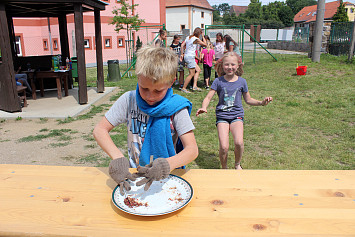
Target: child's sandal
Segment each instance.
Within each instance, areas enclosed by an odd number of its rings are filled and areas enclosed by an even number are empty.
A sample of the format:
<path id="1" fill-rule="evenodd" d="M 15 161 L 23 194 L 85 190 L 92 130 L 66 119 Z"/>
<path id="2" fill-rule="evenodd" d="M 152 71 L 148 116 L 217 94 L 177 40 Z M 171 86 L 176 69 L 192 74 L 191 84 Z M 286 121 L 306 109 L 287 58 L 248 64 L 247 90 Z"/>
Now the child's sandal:
<path id="1" fill-rule="evenodd" d="M 202 91 L 202 89 L 198 87 L 193 87 L 193 89 L 191 90 L 196 91 Z"/>
<path id="2" fill-rule="evenodd" d="M 183 88 L 181 88 L 181 91 L 185 93 L 191 93 L 191 92 Z"/>

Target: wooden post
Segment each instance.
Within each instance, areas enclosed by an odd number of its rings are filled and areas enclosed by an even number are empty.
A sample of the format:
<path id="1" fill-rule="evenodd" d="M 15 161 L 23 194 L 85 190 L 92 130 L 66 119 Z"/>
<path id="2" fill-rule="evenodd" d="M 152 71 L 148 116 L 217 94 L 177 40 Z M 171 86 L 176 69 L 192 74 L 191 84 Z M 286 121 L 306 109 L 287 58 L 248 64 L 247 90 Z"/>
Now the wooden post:
<path id="1" fill-rule="evenodd" d="M 102 46 L 101 26 L 100 14 L 100 10 L 96 9 L 94 10 L 95 24 L 95 29 L 96 49 L 96 53 L 97 73 L 97 92 L 102 93 L 104 92 L 104 82 L 103 65 Z"/>
<path id="2" fill-rule="evenodd" d="M 67 20 L 66 15 L 60 15 L 58 19 L 59 23 L 60 41 L 61 46 L 62 60 L 64 66 L 67 58 L 71 59 L 70 58 L 69 41 L 67 25 Z M 70 73 L 69 72 L 68 77 L 69 88 L 72 88 L 73 82 L 72 74 Z"/>
<path id="3" fill-rule="evenodd" d="M 351 62 L 353 57 L 355 44 L 355 22 L 354 20 L 353 27 L 352 37 L 351 39 L 349 53 L 348 57 L 348 61 Z"/>
<path id="4" fill-rule="evenodd" d="M 66 15 L 60 15 L 58 18 L 59 26 L 60 42 L 61 48 L 62 60 L 63 64 L 64 64 L 67 57 L 69 58 L 70 57 L 69 52 L 69 44 L 67 28 L 67 22 Z"/>
<path id="5" fill-rule="evenodd" d="M 85 56 L 84 47 L 84 38 L 83 17 L 83 9 L 81 3 L 74 3 L 74 10 L 75 32 L 76 43 L 77 61 L 78 77 L 79 89 L 78 93 L 79 99 L 79 104 L 86 104 L 88 101 L 87 91 L 86 72 Z"/>
<path id="6" fill-rule="evenodd" d="M 12 53 L 11 49 L 12 45 L 10 42 L 10 37 L 8 27 L 8 23 L 5 10 L 5 5 L 0 3 L 0 45 L 1 53 L 0 74 L 2 75 L 0 81 L 0 109 L 9 112 L 14 112 L 21 111 L 21 107 L 19 102 L 18 95 L 16 87 L 13 62 Z"/>

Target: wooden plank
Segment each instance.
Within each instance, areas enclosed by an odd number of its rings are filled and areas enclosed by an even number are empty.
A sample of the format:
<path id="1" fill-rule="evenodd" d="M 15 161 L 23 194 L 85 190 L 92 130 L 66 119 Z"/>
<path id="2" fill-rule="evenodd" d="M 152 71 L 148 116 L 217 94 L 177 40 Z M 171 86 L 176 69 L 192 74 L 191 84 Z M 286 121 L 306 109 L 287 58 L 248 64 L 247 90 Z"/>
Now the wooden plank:
<path id="1" fill-rule="evenodd" d="M 22 111 L 20 105 L 16 88 L 15 78 L 12 55 L 10 39 L 8 38 L 10 37 L 8 27 L 8 23 L 5 10 L 5 5 L 0 3 L 0 47 L 1 51 L 2 63 L 0 63 L 0 72 L 1 76 L 0 85 L 0 109 L 9 112 L 13 112 Z"/>
<path id="2" fill-rule="evenodd" d="M 87 91 L 86 70 L 84 46 L 84 39 L 83 16 L 83 9 L 82 4 L 78 3 L 74 3 L 74 10 L 75 32 L 75 38 L 76 44 L 77 58 L 78 80 L 78 84 L 79 88 L 78 93 L 79 100 L 79 104 L 86 104 L 88 101 Z"/>
<path id="3" fill-rule="evenodd" d="M 65 14 L 64 14 L 58 17 L 59 28 L 60 40 L 61 49 L 62 61 L 62 62 L 64 66 L 66 62 L 66 58 L 70 58 L 69 49 L 68 31 L 67 28 L 67 19 Z"/>
<path id="4" fill-rule="evenodd" d="M 102 46 L 102 41 L 101 26 L 100 11 L 97 9 L 94 10 L 95 26 L 95 31 L 96 49 L 96 53 L 97 73 L 97 92 L 99 93 L 103 93 L 104 91 L 104 80 L 103 65 Z"/>
<path id="5" fill-rule="evenodd" d="M 183 209 L 171 214 L 155 217 L 142 217 L 130 215 L 117 210 L 111 202 L 111 193 L 116 184 L 109 176 L 106 168 L 16 165 L 0 165 L 0 236 L 22 235 L 26 233 L 32 236 L 39 233 L 43 235 L 92 236 L 111 236 L 115 235 L 146 236 L 188 236 L 192 235 L 205 236 L 355 236 L 355 171 L 316 171 L 228 170 L 178 170 L 173 172 L 188 180 L 194 188 L 193 200 Z"/>

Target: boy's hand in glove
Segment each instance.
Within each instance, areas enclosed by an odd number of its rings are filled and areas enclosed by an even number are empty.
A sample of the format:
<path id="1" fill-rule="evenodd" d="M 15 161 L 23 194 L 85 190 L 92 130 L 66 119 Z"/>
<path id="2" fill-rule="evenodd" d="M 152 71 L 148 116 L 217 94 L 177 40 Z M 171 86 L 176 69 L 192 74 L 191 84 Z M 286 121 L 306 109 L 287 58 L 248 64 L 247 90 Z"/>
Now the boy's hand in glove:
<path id="1" fill-rule="evenodd" d="M 109 173 L 112 179 L 117 182 L 117 183 L 120 187 L 120 191 L 121 195 L 124 195 L 124 189 L 127 191 L 131 190 L 131 186 L 130 185 L 127 181 L 126 179 L 129 179 L 133 181 L 135 180 L 134 176 L 129 172 L 129 164 L 128 160 L 124 157 L 114 159 L 110 162 L 109 167 Z"/>
<path id="2" fill-rule="evenodd" d="M 170 173 L 170 166 L 168 162 L 165 158 L 157 158 L 152 162 L 144 167 L 138 167 L 137 169 L 138 173 L 135 174 L 136 176 L 141 177 L 145 177 L 145 178 L 137 182 L 136 185 L 139 186 L 146 184 L 144 188 L 145 191 L 147 191 L 151 185 L 153 181 L 157 181 L 168 177 Z"/>

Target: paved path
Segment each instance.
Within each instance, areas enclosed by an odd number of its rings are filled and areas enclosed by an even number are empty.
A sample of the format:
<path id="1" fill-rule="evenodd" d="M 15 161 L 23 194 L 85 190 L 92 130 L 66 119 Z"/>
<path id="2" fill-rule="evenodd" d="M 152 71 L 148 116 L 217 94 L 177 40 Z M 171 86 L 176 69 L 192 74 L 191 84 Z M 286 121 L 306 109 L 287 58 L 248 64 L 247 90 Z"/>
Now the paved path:
<path id="1" fill-rule="evenodd" d="M 267 47 L 267 43 L 262 43 L 260 44 L 265 48 L 272 54 L 293 54 L 304 55 L 308 55 L 308 53 L 306 52 L 290 51 L 286 50 L 272 49 L 268 49 Z M 244 46 L 244 52 L 249 52 L 254 50 L 254 43 L 246 43 L 245 41 Z M 256 52 L 259 53 L 267 53 L 264 49 L 257 44 L 256 45 Z"/>
<path id="2" fill-rule="evenodd" d="M 69 89 L 69 96 L 61 98 L 60 101 L 57 97 L 57 90 L 51 90 L 45 91 L 45 96 L 43 97 L 37 96 L 37 100 L 33 100 L 32 98 L 28 98 L 28 106 L 23 108 L 22 107 L 22 112 L 10 113 L 0 110 L 0 118 L 11 119 L 19 117 L 24 118 L 32 119 L 33 118 L 50 118 L 63 119 L 69 117 L 74 117 L 87 110 L 91 108 L 91 105 L 102 99 L 106 96 L 113 95 L 112 91 L 115 91 L 116 87 L 106 87 L 104 93 L 97 93 L 95 88 L 88 88 L 88 103 L 81 106 L 78 102 L 78 88 Z"/>

